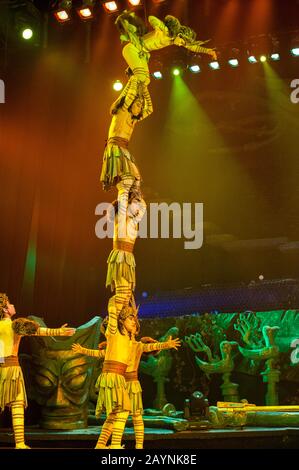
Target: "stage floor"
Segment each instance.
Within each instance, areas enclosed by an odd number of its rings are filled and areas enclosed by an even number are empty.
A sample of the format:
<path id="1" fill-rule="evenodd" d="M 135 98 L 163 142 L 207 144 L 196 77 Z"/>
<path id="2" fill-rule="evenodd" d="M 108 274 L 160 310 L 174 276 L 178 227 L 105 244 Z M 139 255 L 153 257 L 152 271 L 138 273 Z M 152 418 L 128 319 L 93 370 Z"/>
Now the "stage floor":
<path id="1" fill-rule="evenodd" d="M 144 449 L 234 449 L 272 449 L 276 448 L 295 449 L 299 449 L 299 428 L 282 428 L 276 427 L 268 428 L 246 427 L 242 429 L 225 429 L 203 430 L 185 431 L 177 432 L 169 429 L 149 428 L 145 428 L 145 438 Z M 100 430 L 100 426 L 90 426 L 85 429 L 66 431 L 46 431 L 36 427 L 26 427 L 26 441 L 32 448 L 43 449 L 55 448 L 64 449 L 91 449 L 95 446 Z M 14 447 L 12 429 L 0 429 L 0 449 L 8 449 Z M 134 449 L 134 432 L 132 428 L 126 428 L 123 440 L 126 449 Z"/>

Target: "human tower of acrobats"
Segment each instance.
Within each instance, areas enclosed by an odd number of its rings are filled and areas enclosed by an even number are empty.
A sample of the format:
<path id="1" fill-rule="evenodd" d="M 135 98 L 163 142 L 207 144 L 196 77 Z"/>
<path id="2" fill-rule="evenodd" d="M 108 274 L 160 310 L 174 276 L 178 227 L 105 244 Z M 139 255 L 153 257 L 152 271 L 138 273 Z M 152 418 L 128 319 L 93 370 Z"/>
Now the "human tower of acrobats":
<path id="1" fill-rule="evenodd" d="M 153 109 L 148 87 L 150 80 L 148 65 L 150 52 L 172 45 L 182 46 L 196 53 L 205 53 L 217 58 L 214 50 L 203 47 L 204 41 L 196 41 L 196 34 L 191 28 L 184 26 L 173 16 L 167 16 L 163 22 L 151 15 L 148 20 L 153 29 L 148 34 L 142 20 L 133 13 L 125 12 L 116 19 L 116 24 L 120 31 L 122 41 L 126 43 L 123 49 L 123 55 L 128 65 L 128 83 L 111 108 L 112 118 L 102 166 L 101 178 L 105 191 L 116 187 L 118 195 L 114 204 L 114 228 L 113 249 L 109 256 L 106 286 L 110 286 L 115 293 L 108 302 L 108 316 L 102 324 L 102 331 L 106 337 L 106 348 L 101 350 L 92 350 L 84 348 L 78 344 L 74 344 L 72 348 L 75 352 L 104 359 L 102 372 L 97 381 L 96 386 L 99 392 L 96 410 L 97 418 L 105 411 L 107 417 L 96 446 L 97 449 L 106 448 L 111 435 L 111 449 L 122 448 L 121 442 L 128 414 L 132 414 L 137 449 L 143 448 L 144 435 L 142 391 L 138 378 L 138 367 L 142 353 L 180 347 L 180 340 L 171 338 L 166 342 L 160 343 L 148 338 L 148 342 L 136 341 L 135 336 L 139 333 L 138 310 L 135 304 L 133 292 L 135 287 L 135 263 L 133 248 L 138 232 L 138 226 L 147 208 L 141 192 L 141 177 L 135 162 L 128 150 L 128 144 L 136 123 L 144 119 L 152 113 Z M 72 336 L 76 330 L 65 325 L 58 329 L 41 328 L 39 324 L 26 318 L 12 319 L 16 312 L 7 295 L 2 293 L 0 299 L 0 412 L 8 405 L 11 409 L 16 449 L 28 449 L 24 439 L 24 410 L 27 405 L 27 401 L 23 375 L 18 360 L 18 352 L 20 341 L 23 336 Z"/>
<path id="2" fill-rule="evenodd" d="M 138 226 L 147 208 L 141 192 L 141 176 L 134 159 L 127 148 L 136 123 L 148 117 L 153 111 L 152 103 L 148 88 L 150 77 L 148 65 L 150 52 L 172 45 L 182 46 L 196 53 L 208 53 L 216 60 L 216 51 L 201 46 L 204 42 L 195 40 L 196 34 L 191 28 L 181 25 L 178 19 L 172 16 L 166 16 L 164 22 L 151 15 L 148 20 L 153 29 L 148 34 L 142 20 L 131 12 L 124 12 L 117 18 L 116 23 L 121 35 L 121 41 L 126 43 L 123 49 L 123 54 L 128 66 L 127 73 L 129 78 L 126 86 L 111 108 L 112 118 L 105 150 L 101 175 L 104 191 L 116 187 L 118 196 L 114 204 L 114 227 L 113 248 L 109 256 L 106 287 L 110 286 L 116 294 L 109 299 L 107 325 L 105 334 L 107 341 L 102 372 L 97 382 L 99 393 L 96 411 L 97 417 L 105 409 L 107 417 L 102 429 L 96 448 L 105 448 L 111 434 L 111 449 L 121 448 L 121 441 L 128 414 L 132 414 L 137 449 L 143 449 L 144 433 L 142 391 L 138 378 L 138 367 L 142 353 L 180 347 L 180 340 L 170 338 L 166 343 L 136 341 L 135 336 L 139 332 L 138 311 L 135 304 L 133 292 L 136 284 L 133 249 L 138 232 Z M 98 352 L 99 356 L 104 353 Z"/>

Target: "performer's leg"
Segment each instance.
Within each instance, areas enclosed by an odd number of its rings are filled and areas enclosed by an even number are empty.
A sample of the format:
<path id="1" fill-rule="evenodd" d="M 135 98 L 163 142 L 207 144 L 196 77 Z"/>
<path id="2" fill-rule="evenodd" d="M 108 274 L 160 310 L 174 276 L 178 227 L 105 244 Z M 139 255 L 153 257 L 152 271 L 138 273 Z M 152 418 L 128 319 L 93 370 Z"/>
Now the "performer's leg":
<path id="1" fill-rule="evenodd" d="M 120 281 L 115 281 L 115 301 L 117 312 L 120 313 L 123 308 L 123 307 L 128 306 L 132 295 L 133 288 L 133 284 L 122 277 Z"/>
<path id="2" fill-rule="evenodd" d="M 149 85 L 150 81 L 150 76 L 149 72 L 148 63 L 146 57 L 140 57 L 138 49 L 131 43 L 128 43 L 123 49 L 122 53 L 125 60 L 132 71 L 139 81 L 144 83 L 145 85 Z"/>
<path id="3" fill-rule="evenodd" d="M 128 203 L 129 193 L 134 183 L 135 178 L 132 176 L 127 176 L 122 179 L 116 186 L 118 191 L 118 237 L 123 239 L 127 237 L 127 215 Z"/>
<path id="4" fill-rule="evenodd" d="M 108 415 L 102 427 L 101 433 L 98 439 L 95 449 L 97 449 L 106 448 L 108 440 L 112 433 L 113 429 L 114 422 L 116 418 L 116 414 L 113 412 Z"/>
<path id="5" fill-rule="evenodd" d="M 136 449 L 143 449 L 144 435 L 144 424 L 141 412 L 139 411 L 138 411 L 132 415 L 132 417 L 134 428 L 136 445 L 135 446 Z"/>
<path id="6" fill-rule="evenodd" d="M 113 430 L 112 435 L 112 440 L 110 448 L 113 449 L 118 449 L 122 448 L 121 444 L 121 440 L 123 435 L 125 426 L 129 413 L 129 411 L 122 411 L 120 412 L 116 412 L 116 418 L 114 422 Z"/>
<path id="7" fill-rule="evenodd" d="M 16 400 L 11 404 L 12 420 L 15 442 L 15 448 L 20 449 L 29 449 L 29 447 L 25 444 L 24 431 L 24 403 L 25 402 Z"/>

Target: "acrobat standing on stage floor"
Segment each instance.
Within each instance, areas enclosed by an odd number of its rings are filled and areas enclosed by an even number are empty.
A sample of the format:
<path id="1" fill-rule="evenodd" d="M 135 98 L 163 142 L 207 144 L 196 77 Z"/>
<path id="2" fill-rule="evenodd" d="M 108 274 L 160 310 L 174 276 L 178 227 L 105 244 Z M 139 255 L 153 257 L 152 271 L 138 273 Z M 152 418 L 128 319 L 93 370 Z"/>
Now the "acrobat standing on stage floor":
<path id="1" fill-rule="evenodd" d="M 75 328 L 66 328 L 66 325 L 56 329 L 40 327 L 38 323 L 25 318 L 11 319 L 16 313 L 14 305 L 10 303 L 6 294 L 0 292 L 0 412 L 7 406 L 11 407 L 13 430 L 14 430 L 15 446 L 16 449 L 28 449 L 29 447 L 25 444 L 24 431 L 24 410 L 27 406 L 27 399 L 23 374 L 18 359 L 18 353 L 20 341 L 23 336 L 72 336 L 75 332 Z"/>
<path id="2" fill-rule="evenodd" d="M 137 320 L 137 312 L 133 306 L 125 307 L 119 315 L 115 304 L 115 298 L 111 296 L 108 306 L 108 324 L 105 332 L 107 343 L 102 371 L 96 383 L 96 388 L 99 391 L 96 409 L 96 417 L 100 418 L 102 411 L 106 412 L 107 417 L 96 446 L 97 449 L 106 448 L 107 441 L 112 432 L 111 449 L 122 449 L 121 442 L 126 422 L 131 408 L 130 400 L 125 380 L 125 373 L 132 354 L 132 339 L 136 330 Z M 103 351 L 96 351 L 83 348 L 79 345 L 75 344 L 72 349 L 79 353 L 94 357 L 103 357 Z"/>
<path id="3" fill-rule="evenodd" d="M 166 342 L 158 342 L 150 338 L 145 338 L 140 341 L 136 341 L 135 335 L 138 335 L 140 329 L 139 322 L 136 315 L 135 327 L 133 327 L 131 332 L 132 344 L 130 356 L 130 360 L 125 373 L 126 388 L 129 396 L 131 405 L 130 414 L 131 414 L 134 427 L 135 439 L 135 449 L 143 449 L 144 437 L 144 424 L 142 416 L 143 412 L 142 390 L 138 376 L 138 370 L 142 354 L 169 349 L 176 349 L 182 345 L 179 339 L 173 339 L 170 337 Z M 93 350 L 84 348 L 77 344 L 72 346 L 74 351 L 94 357 L 101 358 L 105 355 L 105 349 Z M 101 434 L 101 440 L 100 445 L 106 448 L 109 437 L 112 432 L 112 423 L 106 420 L 103 426 L 103 431 Z"/>

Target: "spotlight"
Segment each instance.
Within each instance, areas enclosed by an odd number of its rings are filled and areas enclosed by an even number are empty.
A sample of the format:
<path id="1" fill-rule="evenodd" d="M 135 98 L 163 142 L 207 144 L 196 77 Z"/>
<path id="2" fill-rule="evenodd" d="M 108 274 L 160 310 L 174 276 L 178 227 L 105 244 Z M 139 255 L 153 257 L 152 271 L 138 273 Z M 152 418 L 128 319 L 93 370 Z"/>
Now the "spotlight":
<path id="1" fill-rule="evenodd" d="M 58 7 L 54 13 L 55 18 L 61 23 L 64 23 L 70 20 L 71 16 L 72 0 L 63 0 L 58 2 Z"/>
<path id="2" fill-rule="evenodd" d="M 23 39 L 27 41 L 34 37 L 35 42 L 36 46 L 39 42 L 40 37 L 41 15 L 40 11 L 35 7 L 31 1 L 22 1 L 15 5 L 16 9 L 14 14 L 13 21 L 14 28 L 18 37 Z"/>
<path id="3" fill-rule="evenodd" d="M 141 5 L 142 1 L 141 3 L 141 0 L 128 0 L 128 3 L 132 6 L 137 6 Z"/>
<path id="4" fill-rule="evenodd" d="M 196 74 L 200 72 L 200 66 L 196 64 L 195 64 L 191 66 L 189 66 L 189 69 L 191 72 Z"/>
<path id="5" fill-rule="evenodd" d="M 172 70 L 172 74 L 175 76 L 179 76 L 181 73 L 180 69 L 179 68 L 175 68 Z"/>
<path id="6" fill-rule="evenodd" d="M 123 85 L 121 81 L 120 80 L 116 80 L 113 85 L 113 89 L 116 91 L 121 91 L 123 89 Z"/>
<path id="7" fill-rule="evenodd" d="M 266 62 L 267 61 L 267 57 L 265 55 L 261 55 L 263 56 L 260 56 L 260 61 L 262 62 Z"/>
<path id="8" fill-rule="evenodd" d="M 220 65 L 218 61 L 213 61 L 209 63 L 210 68 L 214 69 L 212 70 L 216 70 L 220 69 Z"/>
<path id="9" fill-rule="evenodd" d="M 161 72 L 160 71 L 156 71 L 153 73 L 153 77 L 158 80 L 163 78 L 163 76 Z"/>
<path id="10" fill-rule="evenodd" d="M 280 60 L 280 54 L 278 53 L 272 53 L 270 56 L 271 60 L 276 61 Z"/>
<path id="11" fill-rule="evenodd" d="M 258 62 L 255 56 L 254 55 L 250 55 L 248 58 L 249 63 L 250 63 L 254 64 L 252 63 L 256 63 Z"/>
<path id="12" fill-rule="evenodd" d="M 147 298 L 148 296 L 148 292 L 144 291 L 143 293 L 142 291 L 142 296 L 143 298 Z"/>
<path id="13" fill-rule="evenodd" d="M 296 47 L 291 49 L 291 54 L 296 57 L 298 57 L 299 55 L 299 47 Z"/>
<path id="14" fill-rule="evenodd" d="M 234 67 L 238 67 L 239 63 L 238 59 L 234 58 L 232 58 L 228 60 L 229 65 L 231 65 L 231 67 L 236 68 Z"/>
<path id="15" fill-rule="evenodd" d="M 32 38 L 33 36 L 33 32 L 31 28 L 27 28 L 22 31 L 22 35 L 23 39 L 28 40 Z"/>
<path id="16" fill-rule="evenodd" d="M 93 18 L 94 15 L 93 14 L 94 0 L 85 0 L 84 2 L 83 0 L 81 7 L 77 9 L 77 12 L 81 19 L 86 20 Z"/>
<path id="17" fill-rule="evenodd" d="M 114 12 L 118 11 L 118 6 L 116 1 L 102 1 L 103 7 L 106 11 L 106 12 L 110 13 L 114 13 Z"/>

